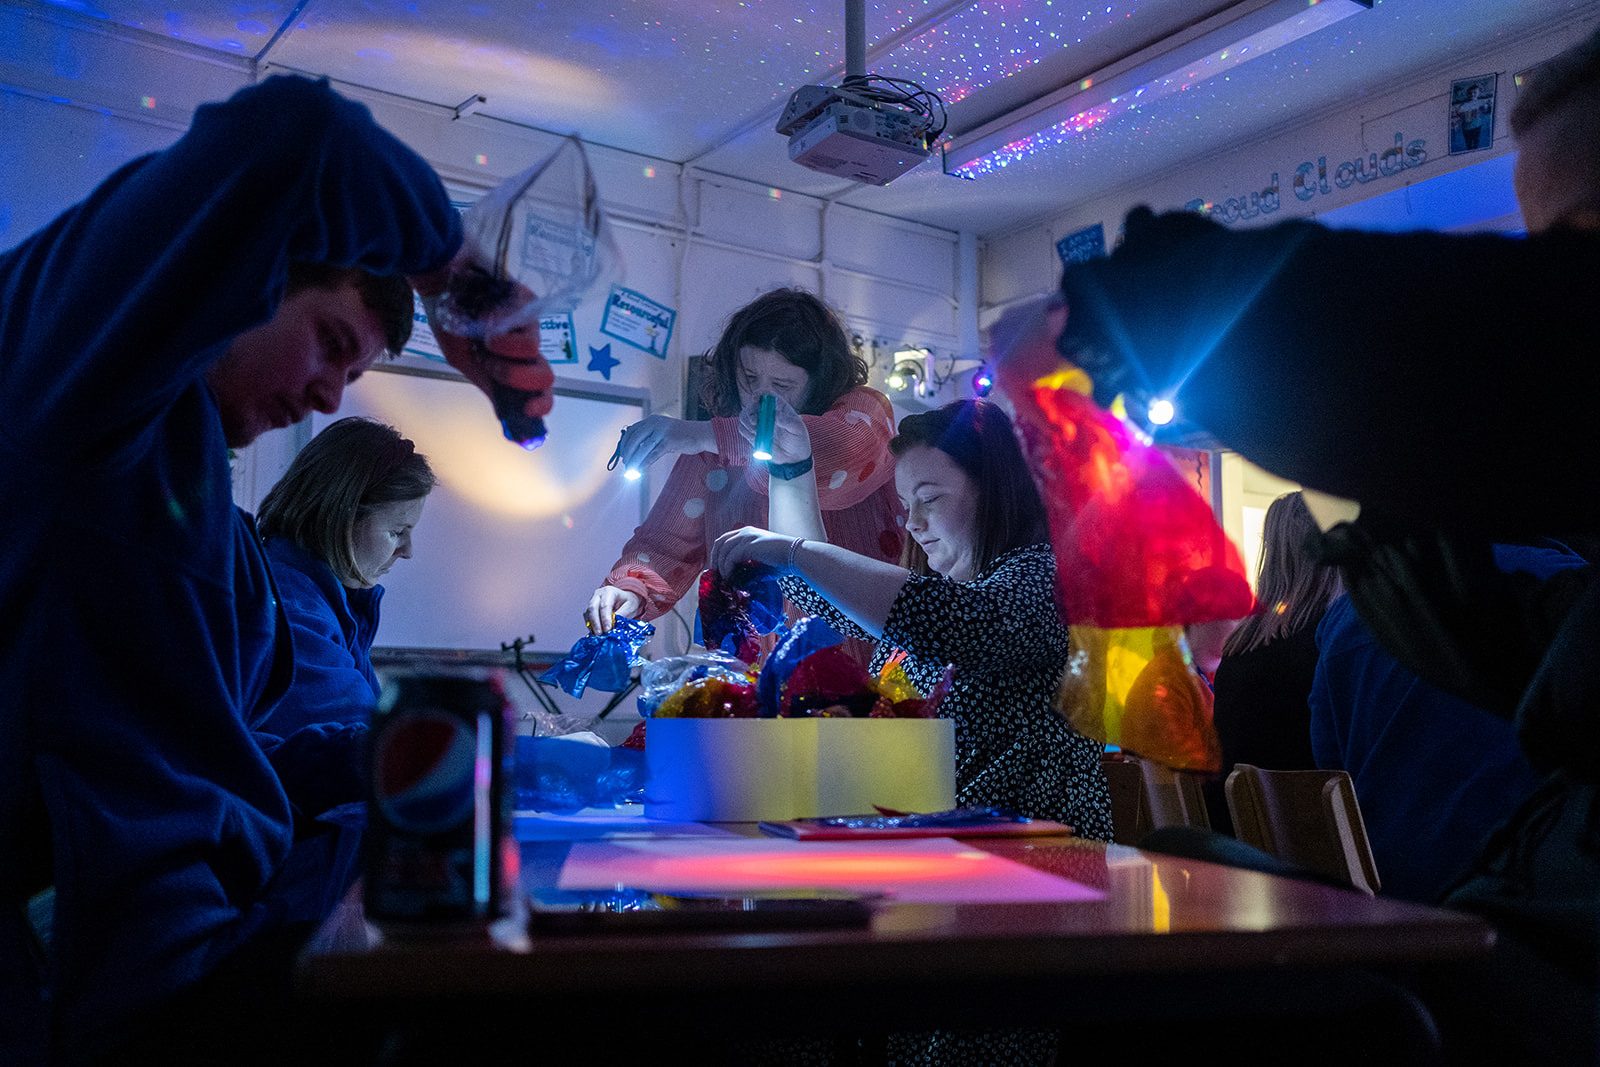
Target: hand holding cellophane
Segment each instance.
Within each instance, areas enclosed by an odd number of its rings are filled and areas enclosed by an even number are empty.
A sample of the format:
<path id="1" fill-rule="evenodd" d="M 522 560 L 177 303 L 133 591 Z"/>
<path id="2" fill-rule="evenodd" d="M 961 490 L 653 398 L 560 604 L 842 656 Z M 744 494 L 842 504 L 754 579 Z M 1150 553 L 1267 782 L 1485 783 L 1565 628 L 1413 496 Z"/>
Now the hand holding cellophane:
<path id="1" fill-rule="evenodd" d="M 543 417 L 552 409 L 554 373 L 539 352 L 540 318 L 569 312 L 598 284 L 620 279 L 622 260 L 608 228 L 584 149 L 576 137 L 567 137 L 547 159 L 493 189 L 465 212 L 463 249 L 443 275 L 412 280 L 423 300 L 432 329 L 447 360 L 491 397 L 508 439 L 530 449 L 544 439 Z"/>

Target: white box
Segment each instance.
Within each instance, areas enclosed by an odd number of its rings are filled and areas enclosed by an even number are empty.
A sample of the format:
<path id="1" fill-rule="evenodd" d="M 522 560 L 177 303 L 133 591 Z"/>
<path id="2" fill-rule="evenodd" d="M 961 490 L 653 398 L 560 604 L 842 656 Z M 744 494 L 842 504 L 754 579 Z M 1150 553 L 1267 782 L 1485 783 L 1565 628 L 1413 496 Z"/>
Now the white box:
<path id="1" fill-rule="evenodd" d="M 943 811 L 955 806 L 954 722 L 946 719 L 797 718 L 751 719 L 657 718 L 649 721 L 646 737 L 647 779 L 645 813 L 648 818 L 702 821 L 757 821 L 871 813 L 875 804 L 906 811 Z"/>

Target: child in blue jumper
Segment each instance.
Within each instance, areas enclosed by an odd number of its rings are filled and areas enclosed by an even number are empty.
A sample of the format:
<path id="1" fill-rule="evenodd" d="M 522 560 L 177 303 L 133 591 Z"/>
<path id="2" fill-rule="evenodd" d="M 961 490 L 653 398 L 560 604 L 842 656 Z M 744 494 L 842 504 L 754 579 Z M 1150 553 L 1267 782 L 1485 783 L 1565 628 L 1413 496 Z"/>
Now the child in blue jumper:
<path id="1" fill-rule="evenodd" d="M 288 470 L 266 495 L 258 509 L 257 525 L 288 621 L 295 653 L 295 678 L 288 692 L 264 722 L 263 731 L 285 739 L 308 729 L 325 740 L 325 759 L 302 764 L 285 788 L 304 815 L 361 797 L 360 770 L 367 727 L 380 687 L 370 659 L 385 588 L 377 582 L 398 560 L 411 558 L 412 535 L 436 480 L 427 459 L 393 428 L 372 419 L 353 417 L 339 420 L 317 434 L 295 457 Z"/>

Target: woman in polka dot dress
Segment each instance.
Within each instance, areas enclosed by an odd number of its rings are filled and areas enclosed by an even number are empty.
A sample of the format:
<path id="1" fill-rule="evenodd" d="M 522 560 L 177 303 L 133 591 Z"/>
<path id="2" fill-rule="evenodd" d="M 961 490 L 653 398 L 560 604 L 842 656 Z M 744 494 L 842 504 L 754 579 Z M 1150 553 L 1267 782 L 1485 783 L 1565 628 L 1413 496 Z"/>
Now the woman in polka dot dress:
<path id="1" fill-rule="evenodd" d="M 1054 708 L 1055 691 L 1068 656 L 1068 629 L 1057 613 L 1053 593 L 1055 567 L 1042 504 L 1003 410 L 988 401 L 965 401 L 903 419 L 890 447 L 897 460 L 895 478 L 911 540 L 899 566 L 815 539 L 820 522 L 809 478 L 772 484 L 772 509 L 779 532 L 746 527 L 717 539 L 710 564 L 726 574 L 747 559 L 785 570 L 782 586 L 793 603 L 852 634 L 880 639 L 872 664 L 876 670 L 899 648 L 908 677 L 926 693 L 953 663 L 953 686 L 940 711 L 956 721 L 956 795 L 962 805 L 995 805 L 1067 823 L 1082 837 L 1110 840 L 1110 800 L 1098 744 L 1074 732 Z"/>
<path id="2" fill-rule="evenodd" d="M 678 456 L 661 494 L 585 610 L 586 622 L 599 633 L 610 629 L 615 614 L 648 621 L 668 612 L 693 585 L 705 565 L 711 543 L 722 533 L 745 525 L 768 526 L 769 481 L 781 482 L 782 469 L 770 475 L 767 464 L 751 461 L 752 411 L 761 394 L 772 393 L 799 412 L 810 438 L 823 530 L 817 534 L 832 543 L 879 560 L 897 559 L 903 540 L 903 511 L 895 491 L 889 441 L 893 434 L 893 412 L 886 396 L 866 386 L 867 368 L 851 349 L 839 319 L 813 293 L 783 288 L 763 295 L 732 315 L 712 355 L 706 402 L 714 417 L 706 423 L 653 414 L 623 431 L 621 461 L 637 469 L 670 455 Z"/>

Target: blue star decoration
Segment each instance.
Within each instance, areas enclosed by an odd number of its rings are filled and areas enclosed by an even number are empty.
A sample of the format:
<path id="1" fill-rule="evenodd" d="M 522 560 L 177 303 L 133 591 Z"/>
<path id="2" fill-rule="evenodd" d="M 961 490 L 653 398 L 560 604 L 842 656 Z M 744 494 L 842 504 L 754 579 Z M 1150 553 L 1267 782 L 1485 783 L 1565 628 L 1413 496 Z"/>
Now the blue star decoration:
<path id="1" fill-rule="evenodd" d="M 613 368 L 619 365 L 621 361 L 611 356 L 611 344 L 608 343 L 601 347 L 589 346 L 590 359 L 587 367 L 587 371 L 600 373 L 608 382 L 611 378 L 611 372 Z"/>

